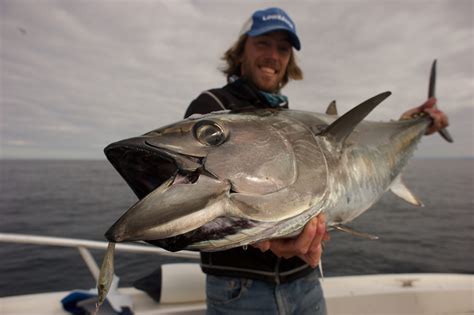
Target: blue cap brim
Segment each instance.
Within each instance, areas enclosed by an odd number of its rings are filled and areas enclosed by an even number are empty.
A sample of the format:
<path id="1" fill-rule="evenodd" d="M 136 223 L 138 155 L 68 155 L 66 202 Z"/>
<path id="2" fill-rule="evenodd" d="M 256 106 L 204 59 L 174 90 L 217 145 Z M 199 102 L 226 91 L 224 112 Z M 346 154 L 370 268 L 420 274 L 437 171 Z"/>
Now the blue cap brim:
<path id="1" fill-rule="evenodd" d="M 261 28 L 257 30 L 251 30 L 246 33 L 247 35 L 252 37 L 257 36 L 263 35 L 270 32 L 282 30 L 287 32 L 289 36 L 290 43 L 295 49 L 299 51 L 301 49 L 301 45 L 299 39 L 295 33 L 290 29 L 286 27 L 282 26 L 277 26 L 273 25 L 265 28 Z"/>

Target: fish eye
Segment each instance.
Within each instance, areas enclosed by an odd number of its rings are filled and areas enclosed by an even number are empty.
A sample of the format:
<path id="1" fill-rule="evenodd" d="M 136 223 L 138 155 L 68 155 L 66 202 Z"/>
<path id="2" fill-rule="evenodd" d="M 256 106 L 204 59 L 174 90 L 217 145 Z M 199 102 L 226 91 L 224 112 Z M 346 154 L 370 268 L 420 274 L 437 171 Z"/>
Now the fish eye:
<path id="1" fill-rule="evenodd" d="M 193 133 L 195 138 L 201 143 L 207 146 L 217 146 L 221 144 L 226 140 L 227 136 L 222 127 L 217 124 L 216 122 L 208 120 L 204 120 L 196 123 L 193 127 Z"/>

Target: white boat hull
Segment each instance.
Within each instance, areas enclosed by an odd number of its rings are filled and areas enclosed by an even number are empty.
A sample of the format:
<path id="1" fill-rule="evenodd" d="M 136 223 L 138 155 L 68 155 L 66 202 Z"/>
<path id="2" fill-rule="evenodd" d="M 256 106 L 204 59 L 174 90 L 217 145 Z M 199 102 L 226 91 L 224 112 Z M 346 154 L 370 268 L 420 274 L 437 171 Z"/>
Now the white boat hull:
<path id="1" fill-rule="evenodd" d="M 381 275 L 330 277 L 323 279 L 322 284 L 330 315 L 351 314 L 474 314 L 474 275 L 446 274 L 395 274 L 393 275 Z M 60 301 L 69 292 L 56 292 L 52 293 L 36 294 L 0 298 L 0 305 L 1 314 L 8 315 L 63 315 L 68 314 L 62 309 Z M 135 315 L 181 314 L 205 314 L 205 301 L 183 302 L 186 297 L 175 299 L 179 303 L 156 303 L 143 292 L 132 288 L 123 288 L 118 291 L 132 298 Z M 198 275 L 198 279 L 203 279 L 202 275 Z M 200 294 L 204 298 L 204 291 Z M 185 287 L 186 283 L 181 283 Z"/>
<path id="2" fill-rule="evenodd" d="M 474 314 L 474 275 L 464 274 L 388 274 L 378 275 L 327 277 L 321 282 L 330 315 L 349 314 L 375 314 L 379 315 L 392 314 L 451 314 Z M 141 291 L 133 288 L 119 288 L 114 292 L 109 292 L 108 303 L 117 308 L 131 304 L 135 315 L 145 315 L 180 314 L 178 315 L 206 314 L 205 294 L 205 276 L 201 271 L 198 263 L 162 264 L 160 304 Z M 0 297 L 0 315 L 63 315 L 68 314 L 62 307 L 61 300 L 68 295 L 69 291 L 4 297 Z M 103 242 L 53 237 L 0 233 L 0 242 L 21 243 L 71 247 L 77 247 L 85 263 L 89 268 L 93 276 L 97 279 L 98 267 L 87 248 L 106 248 L 107 244 Z M 169 253 L 155 247 L 119 244 L 117 250 L 127 252 L 152 252 L 162 255 L 172 255 L 198 260 L 199 253 Z M 96 289 L 91 289 L 92 295 L 96 294 Z"/>

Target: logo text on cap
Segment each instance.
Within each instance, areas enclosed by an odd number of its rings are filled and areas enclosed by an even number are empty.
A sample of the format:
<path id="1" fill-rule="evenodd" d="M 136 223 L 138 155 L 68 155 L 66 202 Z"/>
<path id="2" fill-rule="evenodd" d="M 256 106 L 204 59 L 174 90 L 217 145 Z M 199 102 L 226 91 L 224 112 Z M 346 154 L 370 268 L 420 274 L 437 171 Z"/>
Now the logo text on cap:
<path id="1" fill-rule="evenodd" d="M 263 16 L 262 19 L 263 21 L 272 20 L 279 20 L 285 23 L 292 29 L 294 29 L 294 27 L 293 25 L 286 17 L 279 14 L 275 14 L 271 15 Z"/>

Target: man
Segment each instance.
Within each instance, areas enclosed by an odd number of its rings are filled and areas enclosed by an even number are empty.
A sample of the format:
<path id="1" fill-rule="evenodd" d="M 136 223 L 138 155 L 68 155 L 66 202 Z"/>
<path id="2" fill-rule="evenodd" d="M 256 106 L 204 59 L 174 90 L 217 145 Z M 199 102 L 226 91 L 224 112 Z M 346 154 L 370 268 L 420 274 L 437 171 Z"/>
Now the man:
<path id="1" fill-rule="evenodd" d="M 326 232 L 324 214 L 309 221 L 301 234 L 295 238 L 264 241 L 247 248 L 237 248 L 225 251 L 201 254 L 202 269 L 207 275 L 207 298 L 208 314 L 326 314 L 326 307 L 315 267 L 319 264 L 322 251 L 321 242 L 328 239 Z M 222 88 L 205 91 L 191 103 L 186 112 L 185 117 L 195 113 L 206 113 L 227 109 L 236 110 L 266 108 L 288 108 L 288 99 L 279 92 L 291 80 L 301 80 L 303 75 L 295 60 L 293 49 L 300 50 L 301 46 L 294 23 L 284 11 L 278 8 L 271 8 L 256 11 L 244 25 L 238 40 L 223 56 L 227 66 L 223 71 L 226 75 L 229 83 Z M 447 126 L 447 118 L 440 112 L 433 109 L 436 99 L 430 99 L 427 103 L 404 114 L 405 118 L 425 110 L 436 119 L 429 132 L 433 132 Z"/>

